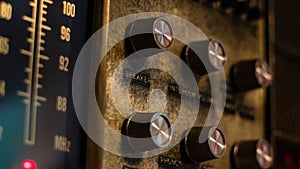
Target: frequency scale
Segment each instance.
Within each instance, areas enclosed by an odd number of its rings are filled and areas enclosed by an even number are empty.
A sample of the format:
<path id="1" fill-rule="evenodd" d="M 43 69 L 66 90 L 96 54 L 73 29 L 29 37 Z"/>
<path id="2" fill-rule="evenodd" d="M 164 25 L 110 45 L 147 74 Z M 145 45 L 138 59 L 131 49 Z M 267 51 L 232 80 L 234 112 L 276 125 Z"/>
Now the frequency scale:
<path id="1" fill-rule="evenodd" d="M 80 168 L 84 165 L 81 157 L 83 148 L 84 136 L 73 108 L 71 90 L 73 66 L 74 66 L 77 56 L 87 37 L 87 10 L 88 6 L 87 1 L 77 0 L 1 0 L 0 3 L 0 169 L 45 169 Z"/>

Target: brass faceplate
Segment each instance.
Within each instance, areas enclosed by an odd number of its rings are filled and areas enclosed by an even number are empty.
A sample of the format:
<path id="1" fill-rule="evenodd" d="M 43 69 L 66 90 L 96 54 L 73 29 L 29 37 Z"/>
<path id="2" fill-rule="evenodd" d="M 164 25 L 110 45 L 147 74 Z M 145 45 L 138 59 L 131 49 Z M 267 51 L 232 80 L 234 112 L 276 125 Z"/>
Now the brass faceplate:
<path id="1" fill-rule="evenodd" d="M 232 65 L 242 60 L 248 60 L 258 58 L 263 58 L 264 48 L 263 19 L 258 20 L 256 28 L 237 19 L 227 15 L 215 9 L 207 7 L 200 3 L 190 0 L 156 0 L 152 1 L 148 0 L 108 0 L 103 3 L 104 8 L 101 19 L 105 23 L 130 14 L 141 12 L 161 12 L 175 15 L 189 21 L 198 27 L 211 39 L 218 39 L 225 45 L 228 58 L 225 68 L 227 83 L 230 83 L 229 73 Z M 200 168 L 204 165 L 211 165 L 215 168 L 230 169 L 230 149 L 234 142 L 241 140 L 256 139 L 264 137 L 265 94 L 265 89 L 257 89 L 244 93 L 234 93 L 228 92 L 226 108 L 219 126 L 226 135 L 227 143 L 227 151 L 224 157 L 214 160 L 205 162 L 198 165 L 183 163 L 180 156 L 180 150 L 178 145 L 169 151 L 161 155 L 143 159 L 128 159 L 114 155 L 100 148 L 90 140 L 88 140 L 86 166 L 87 169 L 108 169 L 135 168 L 143 169 L 164 168 Z M 143 71 L 142 78 L 133 79 L 129 92 L 130 100 L 134 108 L 142 112 L 146 112 L 152 109 L 162 109 L 161 100 L 157 98 L 151 101 L 156 107 L 151 107 L 149 94 L 152 89 L 160 89 L 166 93 L 166 113 L 174 123 L 176 119 L 180 103 L 180 99 L 177 95 L 168 94 L 169 83 L 173 82 L 171 77 L 165 73 L 153 70 Z M 112 74 L 117 67 L 126 56 L 125 43 L 122 41 L 115 46 L 107 55 L 105 61 L 103 61 L 99 69 L 98 76 L 96 83 L 96 91 L 98 98 L 98 103 L 107 121 L 115 130 L 120 131 L 124 118 L 116 111 L 111 95 L 111 90 Z M 200 93 L 210 93 L 210 89 L 208 76 L 196 77 L 199 84 Z M 195 126 L 201 126 L 204 122 L 209 108 L 201 102 L 201 106 Z M 178 42 L 174 44 L 170 50 L 179 57 L 184 45 Z M 104 137 L 103 142 L 120 142 L 120 140 L 112 140 L 108 137 Z M 203 103 L 209 102 L 209 98 L 202 97 Z M 120 94 L 128 94 L 125 92 L 120 91 Z M 190 121 L 183 121 L 183 123 L 190 123 Z M 150 83 L 150 87 L 145 84 Z M 100 23 L 96 21 L 93 23 Z"/>

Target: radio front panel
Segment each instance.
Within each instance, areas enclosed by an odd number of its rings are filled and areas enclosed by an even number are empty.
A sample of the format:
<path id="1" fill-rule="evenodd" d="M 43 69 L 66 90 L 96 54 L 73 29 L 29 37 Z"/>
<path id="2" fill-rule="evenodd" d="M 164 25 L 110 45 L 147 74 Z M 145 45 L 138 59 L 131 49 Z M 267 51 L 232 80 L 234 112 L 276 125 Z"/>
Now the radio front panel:
<path id="1" fill-rule="evenodd" d="M 222 158 L 209 158 L 209 151 L 202 151 L 205 160 L 190 160 L 182 149 L 187 145 L 178 144 L 166 152 L 152 157 L 142 158 L 129 158 L 120 156 L 104 150 L 92 140 L 88 140 L 87 157 L 87 168 L 95 167 L 100 168 L 233 168 L 231 161 L 232 147 L 236 142 L 261 139 L 265 137 L 265 127 L 266 93 L 265 89 L 254 85 L 241 89 L 236 88 L 237 84 L 254 77 L 254 84 L 256 76 L 250 71 L 246 72 L 242 69 L 254 69 L 258 59 L 266 59 L 264 45 L 265 41 L 264 28 L 265 21 L 263 15 L 254 21 L 249 21 L 242 15 L 238 15 L 229 10 L 223 10 L 214 2 L 212 6 L 207 3 L 192 1 L 121 1 L 113 0 L 105 3 L 103 17 L 103 21 L 108 23 L 127 15 L 143 12 L 156 12 L 167 13 L 168 15 L 151 14 L 147 17 L 133 19 L 128 25 L 124 24 L 119 26 L 125 28 L 135 25 L 144 20 L 144 28 L 153 29 L 147 20 L 163 16 L 168 20 L 173 27 L 174 37 L 178 34 L 201 36 L 195 32 L 179 32 L 185 26 L 177 24 L 170 15 L 178 16 L 192 23 L 206 35 L 202 40 L 216 39 L 224 45 L 227 59 L 224 68 L 226 79 L 219 82 L 217 90 L 224 93 L 222 86 L 226 83 L 226 101 L 222 118 L 218 126 L 222 131 L 226 140 L 226 152 Z M 154 37 L 146 35 L 142 37 L 128 38 L 119 42 L 107 53 L 99 68 L 95 85 L 98 105 L 109 126 L 118 132 L 122 133 L 124 122 L 127 117 L 122 115 L 116 107 L 127 107 L 127 102 L 123 103 L 121 95 L 125 95 L 127 100 L 135 111 L 144 113 L 163 112 L 168 116 L 173 124 L 177 122 L 182 125 L 191 124 L 195 127 L 203 127 L 208 116 L 212 103 L 210 76 L 222 79 L 219 71 L 199 73 L 192 70 L 198 85 L 200 106 L 196 121 L 190 118 L 190 112 L 188 108 L 196 104 L 193 98 L 196 94 L 191 91 L 179 88 L 180 84 L 169 74 L 161 70 L 153 69 L 146 69 L 136 74 L 134 70 L 130 70 L 130 66 L 124 68 L 120 79 L 132 79 L 127 90 L 114 92 L 120 95 L 120 101 L 115 103 L 113 92 L 118 89 L 114 88 L 114 74 L 120 67 L 124 60 L 133 55 L 144 58 L 145 65 L 155 64 L 150 56 L 139 56 L 138 51 L 149 48 L 162 48 L 150 43 Z M 173 44 L 166 49 L 184 61 L 192 69 L 194 62 L 187 63 L 185 56 L 186 44 L 175 38 Z M 160 58 L 165 71 L 175 69 L 183 74 L 184 66 L 177 64 L 162 53 Z M 112 139 L 108 130 L 104 130 L 103 142 L 114 145 L 121 145 L 122 138 Z M 186 99 L 189 105 L 184 113 L 186 117 L 176 121 L 179 115 L 180 107 L 183 103 L 182 99 Z M 107 40 L 113 39 L 117 36 L 123 35 L 126 30 L 121 30 L 114 34 L 106 34 Z M 257 7 L 263 12 L 265 3 L 256 3 Z M 141 132 L 141 128 L 137 127 L 131 132 Z M 253 63 L 244 66 L 245 61 Z M 233 66 L 235 71 L 241 73 L 233 74 Z M 191 145 L 192 149 L 199 145 Z M 125 85 L 119 81 L 118 85 Z M 98 23 L 97 28 L 102 27 Z M 169 32 L 165 33 L 171 36 Z"/>

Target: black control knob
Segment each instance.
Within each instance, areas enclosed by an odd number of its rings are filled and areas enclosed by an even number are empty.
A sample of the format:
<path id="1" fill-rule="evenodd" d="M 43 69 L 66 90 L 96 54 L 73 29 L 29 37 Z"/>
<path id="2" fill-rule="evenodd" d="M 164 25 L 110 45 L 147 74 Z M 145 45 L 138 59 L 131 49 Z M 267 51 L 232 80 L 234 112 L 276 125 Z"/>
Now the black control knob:
<path id="1" fill-rule="evenodd" d="M 215 127 L 193 127 L 187 134 L 184 139 L 181 143 L 181 150 L 182 158 L 188 161 L 195 162 L 193 163 L 198 163 L 213 159 L 222 157 L 225 154 L 226 150 L 226 141 L 225 137 L 223 133 L 219 128 Z M 200 143 L 199 136 L 200 138 L 200 133 L 203 129 L 207 140 L 202 143 Z"/>
<path id="2" fill-rule="evenodd" d="M 126 31 L 129 37 L 129 42 L 131 47 L 133 51 L 138 51 L 143 49 L 152 48 L 166 49 L 168 48 L 173 44 L 174 40 L 174 32 L 172 27 L 170 23 L 166 18 L 162 17 L 157 17 L 159 18 L 153 18 L 137 20 L 128 26 L 127 31 Z"/>
<path id="3" fill-rule="evenodd" d="M 191 69 L 191 70 L 200 75 L 202 75 L 216 71 L 221 70 L 225 64 L 227 59 L 226 52 L 224 46 L 220 41 L 216 40 L 213 40 L 209 41 L 201 41 L 193 42 L 186 46 L 183 60 L 184 59 Z"/>
<path id="4" fill-rule="evenodd" d="M 232 149 L 232 155 L 231 153 L 232 163 L 233 167 L 237 169 L 265 169 L 270 168 L 273 162 L 273 152 L 271 144 L 267 141 L 263 139 L 259 139 L 261 140 L 249 141 L 242 141 L 235 144 Z"/>
<path id="5" fill-rule="evenodd" d="M 255 59 L 257 60 L 243 61 L 236 64 L 232 67 L 232 77 L 233 85 L 236 89 L 241 91 L 245 91 L 261 87 L 265 88 L 269 86 L 271 84 L 272 80 L 272 75 L 269 67 L 267 62 L 265 60 L 261 59 Z"/>
<path id="6" fill-rule="evenodd" d="M 125 120 L 123 124 L 122 133 L 127 136 L 129 144 L 134 151 L 138 152 L 142 152 L 156 149 L 161 148 L 165 148 L 171 143 L 173 136 L 173 132 L 170 119 L 163 113 L 135 113 Z"/>

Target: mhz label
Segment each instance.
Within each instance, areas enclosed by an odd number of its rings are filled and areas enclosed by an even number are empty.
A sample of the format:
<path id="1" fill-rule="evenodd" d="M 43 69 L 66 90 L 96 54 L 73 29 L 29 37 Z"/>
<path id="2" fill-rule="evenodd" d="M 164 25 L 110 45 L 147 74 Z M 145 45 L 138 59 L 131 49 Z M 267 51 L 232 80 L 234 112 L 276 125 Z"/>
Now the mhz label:
<path id="1" fill-rule="evenodd" d="M 55 135 L 54 138 L 54 149 L 60 151 L 68 153 L 71 152 L 71 143 L 70 139 L 69 141 L 67 137 L 63 136 Z"/>

